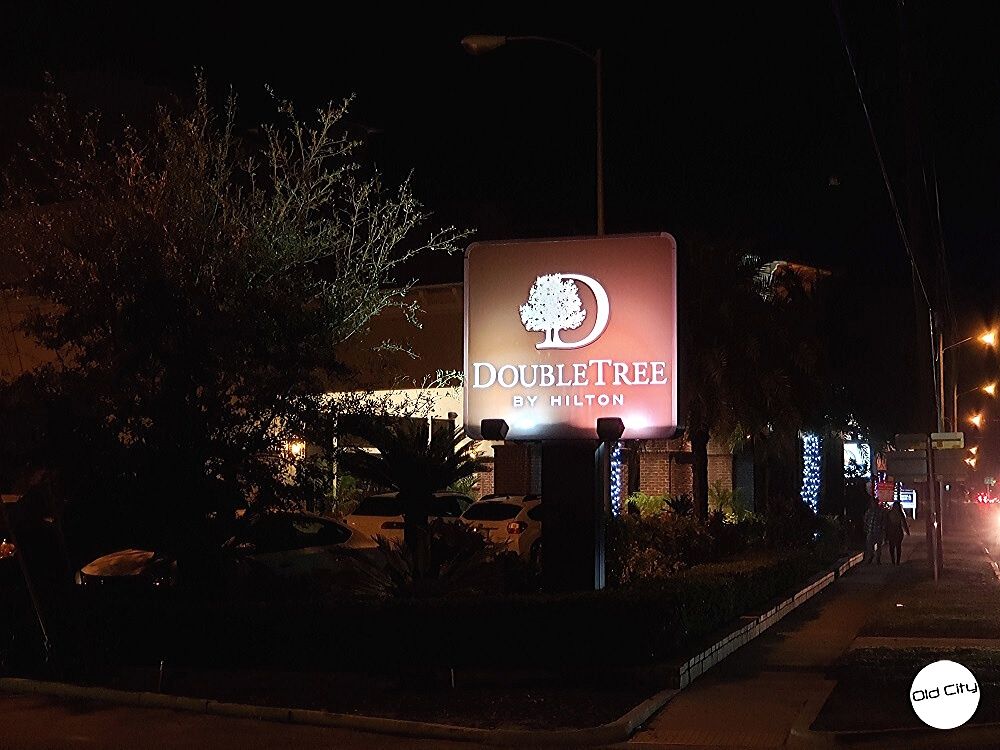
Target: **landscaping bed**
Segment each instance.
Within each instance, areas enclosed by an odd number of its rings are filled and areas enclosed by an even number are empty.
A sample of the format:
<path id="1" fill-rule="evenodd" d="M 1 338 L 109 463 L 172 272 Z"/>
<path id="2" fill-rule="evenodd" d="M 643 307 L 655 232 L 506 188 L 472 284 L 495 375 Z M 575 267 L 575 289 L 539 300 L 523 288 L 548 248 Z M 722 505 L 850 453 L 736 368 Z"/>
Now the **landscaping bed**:
<path id="1" fill-rule="evenodd" d="M 699 566 L 672 577 L 626 589 L 555 595 L 491 596 L 373 601 L 337 600 L 262 602 L 214 602 L 171 596 L 136 599 L 82 596 L 70 610 L 63 642 L 73 644 L 73 661 L 85 673 L 92 667 L 154 665 L 162 661 L 220 669 L 349 670 L 482 667 L 486 658 L 505 664 L 502 654 L 508 651 L 518 667 L 549 668 L 583 664 L 611 667 L 646 665 L 682 654 L 693 641 L 799 584 L 832 561 L 807 551 L 783 553 L 759 553 L 736 560 Z"/>
<path id="2" fill-rule="evenodd" d="M 160 660 L 165 661 L 162 692 L 241 703 L 320 709 L 335 712 L 485 727 L 555 728 L 592 727 L 615 720 L 668 684 L 656 665 L 683 654 L 707 634 L 789 591 L 832 563 L 828 555 L 802 550 L 783 553 L 755 552 L 733 560 L 699 566 L 669 578 L 628 589 L 571 594 L 420 600 L 279 602 L 197 602 L 168 596 L 144 600 L 84 597 L 77 602 L 72 653 L 65 653 L 63 680 L 130 690 L 156 691 Z"/>
<path id="3" fill-rule="evenodd" d="M 485 728 L 553 729 L 593 727 L 613 722 L 662 688 L 652 680 L 641 676 L 580 671 L 519 674 L 515 671 L 455 670 L 455 688 L 451 687 L 451 672 L 429 672 L 399 675 L 353 672 L 288 672 L 272 671 L 168 669 L 163 684 L 163 693 L 238 703 L 324 710 L 332 712 Z M 131 690 L 155 690 L 158 676 L 155 669 L 122 670 L 102 686 Z"/>

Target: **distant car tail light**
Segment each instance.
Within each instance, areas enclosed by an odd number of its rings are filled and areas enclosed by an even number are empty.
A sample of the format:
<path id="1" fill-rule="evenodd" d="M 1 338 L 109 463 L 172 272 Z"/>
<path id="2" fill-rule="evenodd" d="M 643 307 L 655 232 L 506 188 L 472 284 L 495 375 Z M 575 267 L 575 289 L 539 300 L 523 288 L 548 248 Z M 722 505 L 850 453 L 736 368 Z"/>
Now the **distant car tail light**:
<path id="1" fill-rule="evenodd" d="M 507 530 L 508 534 L 516 535 L 522 533 L 526 529 L 527 525 L 524 521 L 511 521 L 507 526 Z"/>
<path id="2" fill-rule="evenodd" d="M 387 530 L 393 530 L 404 529 L 405 525 L 404 522 L 398 521 L 387 521 L 382 524 L 381 528 Z"/>

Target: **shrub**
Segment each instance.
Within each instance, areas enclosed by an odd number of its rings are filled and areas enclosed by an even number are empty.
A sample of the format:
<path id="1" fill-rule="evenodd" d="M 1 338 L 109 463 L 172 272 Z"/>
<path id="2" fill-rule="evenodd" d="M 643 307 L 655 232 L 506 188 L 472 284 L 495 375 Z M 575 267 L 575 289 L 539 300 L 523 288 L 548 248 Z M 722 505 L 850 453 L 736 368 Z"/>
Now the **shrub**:
<path id="1" fill-rule="evenodd" d="M 688 516 L 693 514 L 694 508 L 693 498 L 687 494 L 682 494 L 666 500 L 666 504 L 672 513 L 678 516 Z"/>
<path id="2" fill-rule="evenodd" d="M 552 595 L 519 595 L 370 600 L 307 599 L 266 603 L 184 599 L 173 592 L 147 599 L 94 598 L 79 590 L 59 613 L 62 619 L 58 642 L 73 650 L 75 671 L 90 669 L 94 675 L 114 665 L 156 665 L 161 658 L 176 665 L 228 668 L 324 669 L 481 666 L 483 643 L 517 643 L 517 664 L 557 668 L 570 664 L 627 666 L 646 665 L 681 655 L 695 641 L 737 617 L 763 607 L 819 570 L 822 560 L 805 549 L 783 553 L 762 553 L 749 559 L 709 564 L 627 589 Z M 626 627 L 627 638 L 612 637 Z"/>
<path id="3" fill-rule="evenodd" d="M 648 517 L 621 516 L 611 520 L 607 530 L 607 578 L 612 585 L 622 586 L 634 584 L 641 581 L 669 576 L 688 566 L 710 559 L 712 555 L 713 540 L 706 528 L 692 517 L 662 513 Z"/>
<path id="4" fill-rule="evenodd" d="M 381 599 L 494 594 L 529 591 L 538 588 L 535 573 L 515 554 L 506 550 L 505 546 L 487 542 L 480 533 L 461 523 L 451 523 L 438 519 L 430 523 L 430 560 L 427 575 L 416 576 L 413 552 L 405 545 L 379 537 L 377 541 L 385 564 L 378 564 L 367 558 L 353 558 L 354 575 L 348 583 L 348 589 L 354 596 Z"/>
<path id="5" fill-rule="evenodd" d="M 717 480 L 709 486 L 709 508 L 723 512 L 728 520 L 738 523 L 746 518 L 751 513 L 745 506 L 741 490 L 726 487 L 721 480 Z"/>
<path id="6" fill-rule="evenodd" d="M 848 530 L 838 517 L 822 515 L 816 518 L 813 540 L 814 549 L 817 555 L 825 559 L 832 559 L 845 553 L 847 548 Z"/>
<path id="7" fill-rule="evenodd" d="M 769 506 L 765 521 L 765 535 L 768 544 L 775 547 L 803 546 L 812 542 L 814 533 L 816 529 L 816 515 L 797 497 L 783 501 L 779 500 L 775 501 Z"/>
<path id="8" fill-rule="evenodd" d="M 744 550 L 751 544 L 750 528 L 745 524 L 732 522 L 725 510 L 717 509 L 710 512 L 705 527 L 713 542 L 713 552 L 715 557 L 727 557 Z"/>
<path id="9" fill-rule="evenodd" d="M 665 497 L 661 495 L 650 495 L 640 492 L 635 492 L 628 499 L 628 504 L 635 506 L 641 516 L 649 516 L 662 513 L 666 506 Z"/>

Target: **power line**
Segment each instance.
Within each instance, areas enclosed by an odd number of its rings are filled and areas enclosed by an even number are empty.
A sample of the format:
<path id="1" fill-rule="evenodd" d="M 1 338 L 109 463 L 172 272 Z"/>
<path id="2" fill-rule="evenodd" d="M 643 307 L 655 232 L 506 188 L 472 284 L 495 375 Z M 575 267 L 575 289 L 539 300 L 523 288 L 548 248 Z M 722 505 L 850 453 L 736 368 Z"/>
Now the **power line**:
<path id="1" fill-rule="evenodd" d="M 834 14 L 836 18 L 841 39 L 859 98 L 875 153 L 895 218 L 898 231 L 923 297 L 929 309 L 933 309 L 930 298 L 914 256 L 897 203 L 894 190 L 888 174 L 857 72 L 852 52 L 848 42 L 845 27 L 839 6 L 838 0 L 831 0 Z"/>

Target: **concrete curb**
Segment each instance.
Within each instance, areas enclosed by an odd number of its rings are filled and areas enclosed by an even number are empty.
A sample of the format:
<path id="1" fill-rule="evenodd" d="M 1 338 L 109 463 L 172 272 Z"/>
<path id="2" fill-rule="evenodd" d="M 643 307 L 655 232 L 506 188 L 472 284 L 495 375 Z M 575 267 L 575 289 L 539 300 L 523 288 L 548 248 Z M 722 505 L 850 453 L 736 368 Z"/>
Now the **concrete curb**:
<path id="1" fill-rule="evenodd" d="M 789 597 L 772 603 L 766 610 L 741 617 L 736 627 L 686 661 L 671 666 L 668 678 L 676 688 L 682 689 L 744 645 L 763 633 L 796 608 L 810 599 L 863 560 L 862 553 L 839 559 L 828 572 L 821 572 L 809 579 L 801 589 Z"/>
<path id="2" fill-rule="evenodd" d="M 709 647 L 676 667 L 676 686 L 663 690 L 644 701 L 613 722 L 587 729 L 539 730 L 489 729 L 377 717 L 334 713 L 318 710 L 250 705 L 155 693 L 130 691 L 17 678 L 0 678 L 0 692 L 44 695 L 52 697 L 102 701 L 128 706 L 165 709 L 219 716 L 256 719 L 289 724 L 328 727 L 416 738 L 474 742 L 483 745 L 523 747 L 575 747 L 616 744 L 627 741 L 636 731 L 695 679 L 743 645 L 761 634 L 787 614 L 825 588 L 860 562 L 863 556 L 859 554 L 838 560 L 831 571 L 818 573 L 798 591 L 762 613 L 741 617 L 737 628 Z M 669 680 L 675 676 L 672 667 L 667 674 Z"/>

